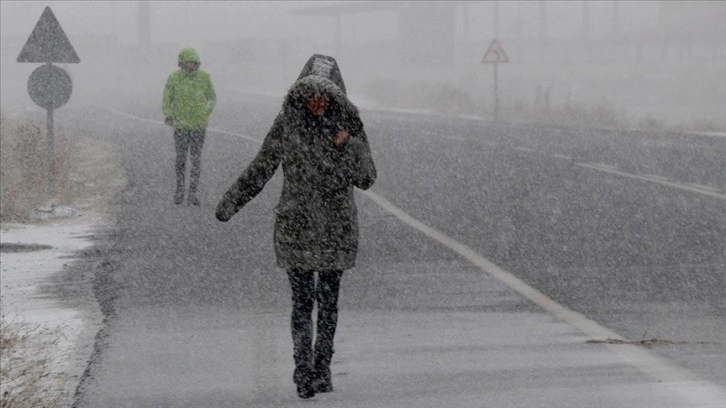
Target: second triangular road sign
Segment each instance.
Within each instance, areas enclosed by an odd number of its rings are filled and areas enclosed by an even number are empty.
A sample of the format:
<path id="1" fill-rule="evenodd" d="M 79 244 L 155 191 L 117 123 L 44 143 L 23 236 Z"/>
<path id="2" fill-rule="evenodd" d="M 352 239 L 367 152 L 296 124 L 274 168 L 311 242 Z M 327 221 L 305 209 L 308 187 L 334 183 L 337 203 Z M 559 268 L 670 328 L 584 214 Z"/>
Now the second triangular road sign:
<path id="1" fill-rule="evenodd" d="M 487 50 L 482 59 L 481 63 L 504 63 L 509 62 L 508 56 L 499 43 L 495 38 L 490 44 Z"/>

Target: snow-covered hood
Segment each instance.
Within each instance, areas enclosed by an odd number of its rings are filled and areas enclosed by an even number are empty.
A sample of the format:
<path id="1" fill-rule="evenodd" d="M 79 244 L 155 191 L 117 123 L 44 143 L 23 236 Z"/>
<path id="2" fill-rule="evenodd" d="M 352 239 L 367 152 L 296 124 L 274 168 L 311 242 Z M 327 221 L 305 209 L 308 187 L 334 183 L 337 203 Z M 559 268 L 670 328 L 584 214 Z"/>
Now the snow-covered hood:
<path id="1" fill-rule="evenodd" d="M 311 75 L 326 78 L 333 82 L 346 95 L 346 88 L 340 70 L 336 61 L 333 57 L 320 54 L 315 54 L 309 58 L 302 70 L 297 80 L 299 80 Z"/>
<path id="2" fill-rule="evenodd" d="M 201 65 L 201 60 L 198 54 L 194 48 L 188 47 L 182 49 L 179 53 L 178 58 L 178 62 L 181 64 L 187 62 L 193 62 L 197 64 L 197 65 Z"/>

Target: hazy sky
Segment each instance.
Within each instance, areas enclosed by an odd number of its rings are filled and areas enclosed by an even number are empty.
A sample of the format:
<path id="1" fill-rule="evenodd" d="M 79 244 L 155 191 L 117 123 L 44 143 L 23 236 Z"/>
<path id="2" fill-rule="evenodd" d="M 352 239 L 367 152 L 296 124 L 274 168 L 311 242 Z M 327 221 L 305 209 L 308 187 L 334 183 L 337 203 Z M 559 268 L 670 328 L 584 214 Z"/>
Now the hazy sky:
<path id="1" fill-rule="evenodd" d="M 230 61 L 265 64 L 266 70 L 250 68 L 250 76 L 260 83 L 264 77 L 275 89 L 285 89 L 300 65 L 314 52 L 331 53 L 346 69 L 352 83 L 362 87 L 370 80 L 385 77 L 401 81 L 419 79 L 446 81 L 478 97 L 489 83 L 490 71 L 479 62 L 494 34 L 494 10 L 497 3 L 499 12 L 499 39 L 513 62 L 500 72 L 504 98 L 529 101 L 538 86 L 553 86 L 553 102 L 562 104 L 569 95 L 583 103 L 606 100 L 635 110 L 650 104 L 656 108 L 667 107 L 665 116 L 708 112 L 721 120 L 723 116 L 723 75 L 726 38 L 726 2 L 622 1 L 532 1 L 434 2 L 438 8 L 455 6 L 455 76 L 445 69 L 430 68 L 421 63 L 414 68 L 405 64 L 405 51 L 432 48 L 430 35 L 419 44 L 406 43 L 399 48 L 398 13 L 393 11 L 365 12 L 342 16 L 339 43 L 337 43 L 335 17 L 293 15 L 295 9 L 341 5 L 340 1 L 305 2 L 299 1 L 153 1 L 149 3 L 152 43 L 156 44 L 155 53 L 139 53 L 143 57 L 154 57 L 159 66 L 141 65 L 137 68 L 160 75 L 173 66 L 176 50 L 181 46 L 193 46 L 207 51 L 207 69 L 236 71 L 223 65 Z M 104 62 L 95 51 L 135 50 L 134 46 L 139 40 L 138 19 L 139 1 L 0 1 L 0 34 L 2 41 L 2 87 L 6 94 L 12 85 L 22 94 L 32 65 L 16 63 L 17 56 L 46 6 L 51 7 L 84 63 L 72 68 L 78 72 Z M 244 50 L 244 46 L 210 45 L 212 41 L 255 38 L 254 58 L 246 59 L 242 52 L 230 59 L 227 50 Z M 546 33 L 548 48 L 539 47 L 541 5 L 546 4 Z M 589 54 L 590 42 L 582 41 L 586 14 L 590 40 L 602 39 Z M 405 7 L 408 2 L 366 2 L 371 5 Z M 283 43 L 294 45 L 293 52 L 282 54 Z M 622 35 L 632 37 L 623 41 L 608 42 Z M 88 72 L 84 78 L 95 78 L 96 73 Z M 419 37 L 428 26 L 416 29 Z M 130 47 L 115 47 L 114 40 Z M 614 10 L 618 17 L 614 25 Z"/>
<path id="2" fill-rule="evenodd" d="M 277 39 L 308 37 L 314 42 L 330 41 L 335 29 L 334 18 L 290 15 L 290 10 L 336 4 L 342 2 L 214 1 L 151 1 L 152 42 L 169 42 L 184 38 L 205 40 L 258 37 Z M 28 36 L 45 6 L 50 5 L 69 37 L 87 35 L 104 35 L 116 37 L 120 42 L 134 42 L 137 37 L 137 15 L 138 1 L 59 1 L 47 2 L 25 1 L 1 1 L 2 37 Z M 396 37 L 394 12 L 368 12 L 343 17 L 341 35 L 343 43 L 357 43 Z M 517 34 L 532 37 L 539 36 L 539 2 L 499 1 L 500 36 L 513 36 Z M 547 34 L 552 39 L 574 38 L 582 33 L 583 1 L 552 1 L 547 3 Z M 469 39 L 475 40 L 492 38 L 493 34 L 492 16 L 495 2 L 469 2 L 468 7 L 458 6 L 457 19 L 459 23 L 458 37 L 464 38 L 462 20 L 467 19 Z M 642 29 L 656 24 L 658 20 L 658 1 L 628 2 L 618 2 L 619 28 L 624 32 Z M 594 38 L 611 33 L 612 28 L 613 1 L 594 1 L 589 3 L 590 35 Z"/>

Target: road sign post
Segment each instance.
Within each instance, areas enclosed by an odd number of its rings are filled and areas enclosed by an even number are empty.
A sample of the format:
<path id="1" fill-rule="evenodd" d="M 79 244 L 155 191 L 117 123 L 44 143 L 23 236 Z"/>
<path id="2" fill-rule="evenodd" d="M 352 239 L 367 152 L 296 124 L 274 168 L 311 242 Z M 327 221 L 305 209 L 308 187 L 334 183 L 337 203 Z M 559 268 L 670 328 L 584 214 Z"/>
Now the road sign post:
<path id="1" fill-rule="evenodd" d="M 494 93 L 494 113 L 493 118 L 495 122 L 497 121 L 499 108 L 498 82 L 498 62 L 494 62 L 493 64 L 494 80 L 494 87 L 493 85 Z"/>
<path id="2" fill-rule="evenodd" d="M 498 63 L 505 63 L 509 62 L 508 56 L 497 40 L 498 39 L 493 39 L 483 57 L 481 63 L 484 64 L 493 64 L 494 79 L 493 90 L 493 99 L 494 103 L 493 110 L 493 121 L 498 122 L 499 108 L 498 71 Z"/>
<path id="3" fill-rule="evenodd" d="M 80 63 L 79 58 L 49 6 L 46 7 L 17 59 L 21 63 L 41 63 L 45 64 L 33 70 L 29 79 L 27 90 L 32 101 L 37 105 L 47 110 L 47 143 L 46 152 L 48 165 L 49 185 L 54 186 L 56 173 L 53 122 L 53 112 L 68 101 L 72 92 L 72 81 L 69 75 L 59 67 L 52 65 L 52 63 Z"/>

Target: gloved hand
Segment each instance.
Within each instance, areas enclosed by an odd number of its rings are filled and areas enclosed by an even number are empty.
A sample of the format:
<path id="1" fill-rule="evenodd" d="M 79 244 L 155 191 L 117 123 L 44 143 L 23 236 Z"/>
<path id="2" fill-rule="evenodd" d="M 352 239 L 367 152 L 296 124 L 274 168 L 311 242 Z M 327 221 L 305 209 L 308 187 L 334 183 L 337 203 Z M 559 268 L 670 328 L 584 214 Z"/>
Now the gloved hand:
<path id="1" fill-rule="evenodd" d="M 165 124 L 170 126 L 174 126 L 174 121 L 173 117 L 170 116 L 165 118 Z"/>
<path id="2" fill-rule="evenodd" d="M 233 215 L 235 214 L 234 207 L 227 203 L 229 202 L 222 201 L 218 205 L 215 212 L 215 215 L 218 220 L 222 222 L 226 222 L 230 220 Z"/>

